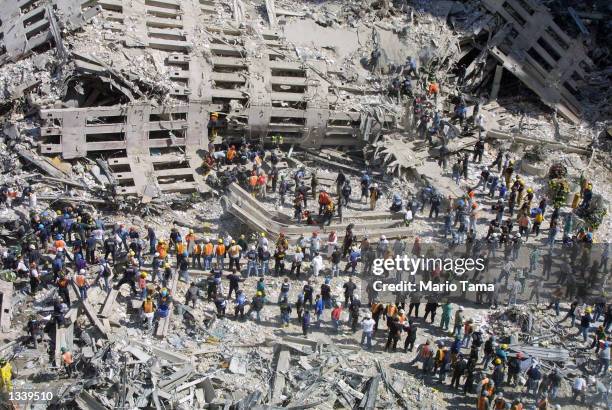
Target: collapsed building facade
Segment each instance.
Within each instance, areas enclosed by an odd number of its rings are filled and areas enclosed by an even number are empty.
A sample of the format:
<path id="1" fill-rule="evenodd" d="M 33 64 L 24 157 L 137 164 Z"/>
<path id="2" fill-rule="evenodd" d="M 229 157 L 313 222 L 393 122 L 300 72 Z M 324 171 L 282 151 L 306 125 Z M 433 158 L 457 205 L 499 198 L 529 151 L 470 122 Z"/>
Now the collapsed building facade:
<path id="1" fill-rule="evenodd" d="M 588 58 L 582 40 L 571 38 L 556 24 L 548 10 L 532 1 L 490 1 L 462 4 L 442 1 L 427 7 L 396 2 L 395 8 L 382 1 L 379 12 L 394 18 L 388 26 L 357 27 L 353 29 L 341 27 L 328 16 L 284 9 L 268 0 L 263 15 L 239 1 L 227 4 L 204 1 L 161 0 L 138 2 L 112 0 L 92 2 L 64 0 L 48 6 L 25 0 L 3 11 L 4 49 L 3 62 L 20 60 L 46 45 L 55 48 L 60 75 L 64 81 L 62 103 L 40 104 L 40 153 L 68 160 L 87 156 L 107 159 L 119 194 L 155 197 L 163 192 L 208 191 L 197 167 L 209 143 L 252 141 L 270 142 L 272 136 L 282 136 L 285 145 L 307 148 L 331 147 L 360 148 L 378 140 L 381 136 L 404 130 L 411 110 L 386 95 L 387 82 L 372 73 L 388 74 L 410 55 L 417 57 L 425 75 L 444 70 L 449 76 L 454 65 L 465 61 L 465 89 L 495 100 L 499 91 L 503 69 L 520 80 L 545 103 L 571 122 L 580 122 L 585 109 L 583 92 L 592 61 Z M 460 35 L 459 42 L 448 30 L 440 32 L 438 48 L 431 48 L 431 38 L 418 31 L 418 24 L 401 27 L 399 23 L 407 15 L 414 19 L 414 12 L 450 20 Z M 218 139 L 210 138 L 210 113 L 221 113 Z M 337 18 L 351 15 L 352 5 L 338 5 Z M 82 31 L 65 40 L 61 33 L 78 29 Z M 309 34 L 321 44 L 321 49 L 313 49 Z M 372 50 L 382 50 L 380 59 L 372 61 Z M 27 94 L 27 81 L 14 95 Z M 442 94 L 452 96 L 456 91 L 443 87 Z M 40 88 L 40 80 L 35 80 L 30 89 Z M 466 11 L 474 11 L 470 18 L 464 18 Z"/>

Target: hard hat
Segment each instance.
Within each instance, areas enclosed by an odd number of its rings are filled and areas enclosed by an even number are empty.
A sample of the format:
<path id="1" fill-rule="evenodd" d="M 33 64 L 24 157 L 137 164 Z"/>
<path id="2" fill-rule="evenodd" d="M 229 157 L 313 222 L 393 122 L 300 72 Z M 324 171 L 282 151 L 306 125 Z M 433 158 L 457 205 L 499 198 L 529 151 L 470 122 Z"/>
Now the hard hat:
<path id="1" fill-rule="evenodd" d="M 300 246 L 297 246 L 296 248 L 296 252 L 301 252 L 302 250 Z"/>
<path id="2" fill-rule="evenodd" d="M 585 311 L 586 313 L 590 313 L 592 312 L 592 308 L 590 306 L 586 308 Z"/>
<path id="3" fill-rule="evenodd" d="M 134 256 L 136 254 L 131 250 L 130 249 L 129 254 L 130 256 Z"/>
<path id="4" fill-rule="evenodd" d="M 80 269 L 79 273 L 83 275 L 86 273 L 85 270 L 86 269 Z"/>
<path id="5" fill-rule="evenodd" d="M 266 233 L 265 232 L 261 232 L 261 237 L 266 237 Z"/>
<path id="6" fill-rule="evenodd" d="M 256 296 L 261 296 L 264 294 L 260 291 L 257 291 L 256 294 Z"/>
<path id="7" fill-rule="evenodd" d="M 209 115 L 212 117 L 217 117 L 219 116 L 218 112 L 213 112 Z"/>
<path id="8" fill-rule="evenodd" d="M 527 191 L 528 193 L 532 193 L 533 191 L 533 189 L 532 188 L 528 188 Z"/>
<path id="9" fill-rule="evenodd" d="M 382 240 L 386 240 L 386 236 L 385 235 L 381 235 L 380 238 Z"/>
<path id="10" fill-rule="evenodd" d="M 458 309 L 459 311 L 463 311 L 464 309 L 464 307 L 463 306 L 459 306 Z"/>
<path id="11" fill-rule="evenodd" d="M 157 251 L 154 255 L 155 257 L 159 257 L 160 256 L 158 252 Z"/>
<path id="12" fill-rule="evenodd" d="M 58 216 L 61 216 L 62 214 L 61 210 L 57 210 L 56 213 Z"/>
<path id="13" fill-rule="evenodd" d="M 501 360 L 500 358 L 496 358 L 495 360 L 495 364 L 497 365 L 501 364 Z"/>
<path id="14" fill-rule="evenodd" d="M 145 278 L 147 277 L 147 273 L 143 271 L 144 272 L 141 272 L 140 276 L 142 277 L 140 278 Z"/>
<path id="15" fill-rule="evenodd" d="M 206 237 L 205 239 L 205 243 L 209 243 L 210 242 L 210 238 Z"/>
<path id="16" fill-rule="evenodd" d="M 166 262 L 164 265 L 164 268 L 170 268 L 170 266 L 171 268 L 170 263 Z"/>
<path id="17" fill-rule="evenodd" d="M 233 240 L 232 239 L 231 244 L 235 244 L 236 242 L 237 241 Z"/>
<path id="18" fill-rule="evenodd" d="M 256 249 L 255 245 L 251 245 L 250 249 L 254 251 Z"/>
<path id="19" fill-rule="evenodd" d="M 223 243 L 223 239 L 218 239 L 218 243 L 221 244 Z"/>
<path id="20" fill-rule="evenodd" d="M 509 346 L 507 345 L 509 344 L 503 344 L 500 346 L 502 350 L 507 350 Z"/>
<path id="21" fill-rule="evenodd" d="M 30 244 L 29 249 L 34 250 L 35 249 L 35 245 L 34 244 Z"/>
<path id="22" fill-rule="evenodd" d="M 189 233 L 192 234 L 194 233 L 194 230 L 193 229 L 189 229 Z"/>

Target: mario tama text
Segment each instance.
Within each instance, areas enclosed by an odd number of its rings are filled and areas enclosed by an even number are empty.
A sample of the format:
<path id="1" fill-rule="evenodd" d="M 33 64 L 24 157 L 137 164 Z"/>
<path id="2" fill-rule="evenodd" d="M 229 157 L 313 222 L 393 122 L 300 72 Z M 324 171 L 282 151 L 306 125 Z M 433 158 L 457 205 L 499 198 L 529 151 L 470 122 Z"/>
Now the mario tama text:
<path id="1" fill-rule="evenodd" d="M 399 255 L 394 258 L 378 258 L 373 261 L 372 272 L 376 277 L 392 271 L 406 273 L 413 276 L 420 272 L 444 272 L 451 273 L 456 277 L 460 277 L 466 273 L 481 272 L 485 270 L 485 262 L 483 258 L 425 258 L 421 257 L 417 258 L 412 258 L 405 255 L 400 257 Z"/>
<path id="2" fill-rule="evenodd" d="M 372 289 L 376 292 L 385 292 L 402 293 L 417 292 L 446 293 L 459 291 L 464 292 L 495 292 L 495 285 L 491 283 L 472 283 L 468 281 L 458 281 L 458 284 L 447 281 L 443 282 L 423 281 L 412 282 L 406 281 L 399 281 L 391 282 L 380 280 L 374 280 L 372 283 Z"/>

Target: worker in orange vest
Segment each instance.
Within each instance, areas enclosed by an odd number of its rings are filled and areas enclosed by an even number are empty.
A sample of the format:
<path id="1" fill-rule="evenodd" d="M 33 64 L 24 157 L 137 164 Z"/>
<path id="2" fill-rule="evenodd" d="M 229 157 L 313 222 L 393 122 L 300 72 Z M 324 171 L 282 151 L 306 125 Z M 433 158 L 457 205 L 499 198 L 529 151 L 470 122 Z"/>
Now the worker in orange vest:
<path id="1" fill-rule="evenodd" d="M 204 265 L 204 269 L 206 270 L 210 270 L 212 266 L 212 261 L 214 250 L 214 246 L 211 242 L 209 238 L 205 238 L 205 244 L 203 248 Z"/>
<path id="2" fill-rule="evenodd" d="M 148 295 L 142 305 L 142 307 L 143 315 L 146 321 L 147 321 L 148 329 L 151 330 L 153 325 L 154 314 L 156 307 L 154 303 L 151 295 Z"/>
<path id="3" fill-rule="evenodd" d="M 85 274 L 85 269 L 81 269 L 74 279 L 76 284 L 79 289 L 81 299 L 86 300 L 87 298 L 87 290 L 89 287 Z"/>
<path id="4" fill-rule="evenodd" d="M 226 248 L 224 244 L 223 239 L 220 238 L 216 247 L 215 248 L 215 255 L 217 264 L 221 270 L 224 270 L 224 261 L 226 250 Z"/>

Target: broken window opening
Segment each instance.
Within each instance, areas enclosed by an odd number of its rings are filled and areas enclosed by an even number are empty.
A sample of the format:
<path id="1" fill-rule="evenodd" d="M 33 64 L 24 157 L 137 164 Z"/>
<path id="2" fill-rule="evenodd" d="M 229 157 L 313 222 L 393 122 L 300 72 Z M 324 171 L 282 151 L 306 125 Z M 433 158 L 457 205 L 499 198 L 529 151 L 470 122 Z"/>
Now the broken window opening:
<path id="1" fill-rule="evenodd" d="M 177 129 L 175 130 L 159 130 L 149 131 L 148 137 L 150 139 L 148 140 L 159 139 L 185 138 L 186 133 L 184 129 Z"/>
<path id="2" fill-rule="evenodd" d="M 108 116 L 101 116 L 87 117 L 86 121 L 86 125 L 112 124 L 120 124 L 126 122 L 126 115 L 110 115 Z"/>
<path id="3" fill-rule="evenodd" d="M 213 83 L 214 88 L 219 89 L 237 89 L 241 88 L 244 84 L 244 82 L 222 81 L 215 80 Z"/>
<path id="4" fill-rule="evenodd" d="M 271 102 L 272 106 L 272 107 L 279 108 L 291 108 L 295 109 L 304 110 L 307 108 L 307 103 L 304 101 L 288 101 L 274 100 Z"/>
<path id="5" fill-rule="evenodd" d="M 43 144 L 55 144 L 53 145 L 61 144 L 61 135 L 48 135 L 44 137 L 44 141 Z"/>
<path id="6" fill-rule="evenodd" d="M 188 175 L 170 176 L 158 176 L 157 179 L 158 184 L 162 185 L 166 185 L 175 183 L 186 182 L 195 182 L 195 180 L 192 174 Z"/>
<path id="7" fill-rule="evenodd" d="M 556 61 L 559 61 L 561 57 L 559 53 L 543 38 L 542 37 L 538 39 L 537 43 Z"/>
<path id="8" fill-rule="evenodd" d="M 504 2 L 502 6 L 506 11 L 520 26 L 524 26 L 526 22 L 526 20 L 511 6 L 508 2 Z"/>
<path id="9" fill-rule="evenodd" d="M 85 134 L 85 143 L 108 142 L 121 141 L 125 141 L 125 133 L 121 132 L 116 133 L 111 133 L 89 134 Z"/>
<path id="10" fill-rule="evenodd" d="M 113 173 L 120 173 L 131 172 L 131 168 L 130 164 L 115 164 L 109 163 L 109 167 Z"/>
<path id="11" fill-rule="evenodd" d="M 549 27 L 546 28 L 546 33 L 561 47 L 565 50 L 569 50 L 569 46 L 553 28 L 549 26 Z"/>
<path id="12" fill-rule="evenodd" d="M 94 160 L 100 158 L 106 160 L 110 158 L 123 158 L 127 157 L 127 149 L 121 149 L 117 150 L 87 150 L 87 156 Z"/>
<path id="13" fill-rule="evenodd" d="M 185 146 L 183 145 L 179 145 L 175 146 L 158 148 L 149 148 L 149 154 L 154 157 L 157 156 L 173 154 L 183 155 Z"/>
<path id="14" fill-rule="evenodd" d="M 305 78 L 307 77 L 306 72 L 305 70 L 301 69 L 279 69 L 271 68 L 271 76 L 276 77 L 300 77 Z"/>
<path id="15" fill-rule="evenodd" d="M 284 125 L 288 124 L 297 125 L 305 125 L 306 121 L 306 118 L 302 117 L 286 117 L 274 116 L 270 118 L 270 125 L 276 124 L 279 125 Z"/>
<path id="16" fill-rule="evenodd" d="M 535 50 L 532 46 L 528 51 L 529 56 L 530 56 L 547 72 L 549 72 L 552 68 L 552 66 Z"/>
<path id="17" fill-rule="evenodd" d="M 306 92 L 307 88 L 306 86 L 293 85 L 281 84 L 272 84 L 271 87 L 273 92 L 280 92 L 295 93 L 302 94 Z"/>
<path id="18" fill-rule="evenodd" d="M 526 0 L 516 0 L 516 1 L 523 9 L 525 11 L 531 15 L 533 15 L 535 11 L 529 4 Z"/>
<path id="19" fill-rule="evenodd" d="M 145 0 L 145 5 L 154 7 L 165 8 L 172 10 L 179 11 L 180 9 L 180 5 L 176 4 L 168 3 L 163 1 L 149 0 Z"/>
<path id="20" fill-rule="evenodd" d="M 242 57 L 243 53 L 238 49 L 229 50 L 227 49 L 212 49 L 211 52 L 213 56 L 220 57 Z"/>
<path id="21" fill-rule="evenodd" d="M 168 170 L 177 169 L 190 169 L 190 165 L 189 162 L 185 161 L 176 161 L 172 162 L 153 163 L 153 170 L 156 171 Z"/>
<path id="22" fill-rule="evenodd" d="M 149 119 L 150 122 L 159 121 L 183 121 L 187 120 L 187 114 L 186 112 L 184 113 L 166 113 L 154 114 L 150 114 Z"/>

